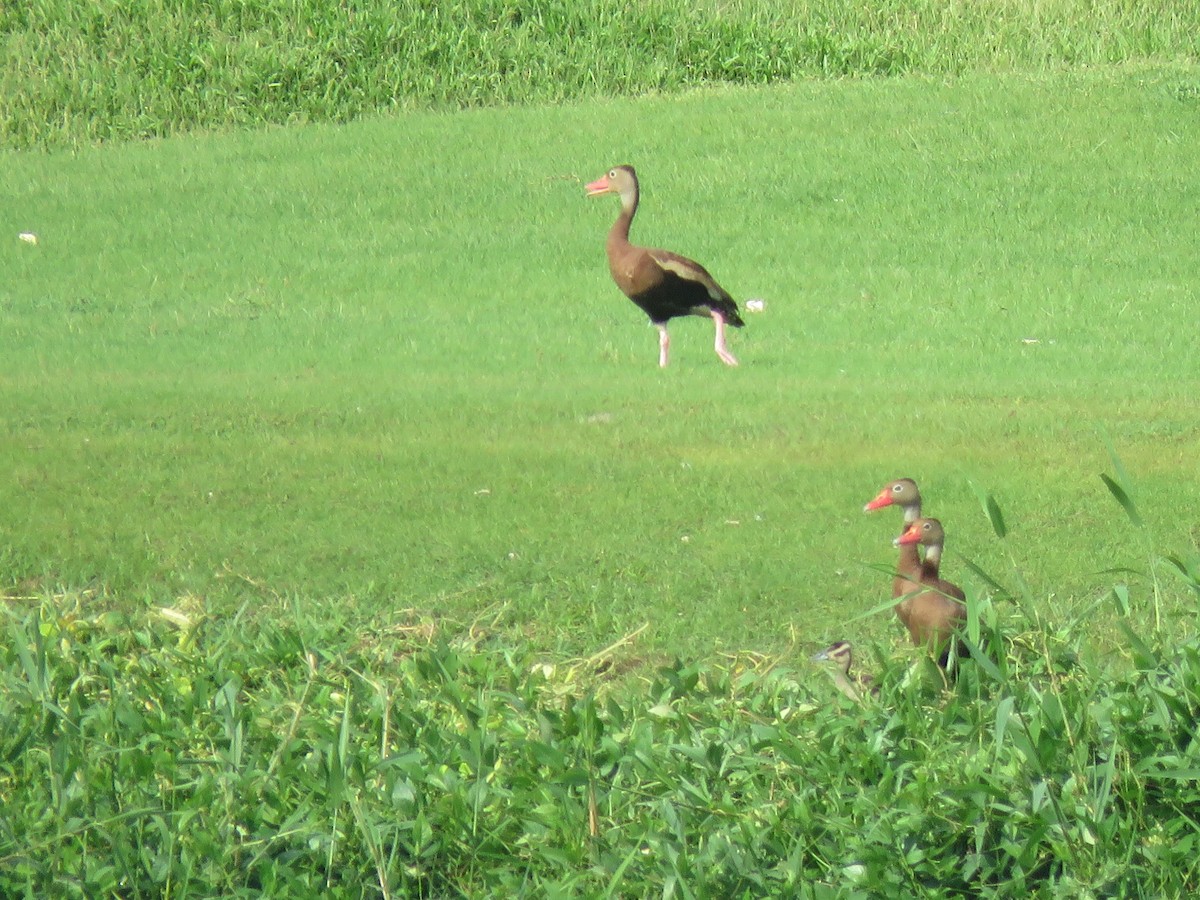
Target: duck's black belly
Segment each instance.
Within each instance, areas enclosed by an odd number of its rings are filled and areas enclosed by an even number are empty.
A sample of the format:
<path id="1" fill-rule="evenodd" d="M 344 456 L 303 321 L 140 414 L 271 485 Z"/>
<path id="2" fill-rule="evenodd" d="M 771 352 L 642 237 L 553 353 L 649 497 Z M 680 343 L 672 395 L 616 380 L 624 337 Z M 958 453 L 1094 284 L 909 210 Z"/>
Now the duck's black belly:
<path id="1" fill-rule="evenodd" d="M 630 297 L 648 316 L 654 324 L 659 325 L 678 317 L 693 315 L 708 317 L 713 309 L 720 312 L 728 324 L 739 327 L 744 324 L 738 312 L 736 303 L 730 299 L 713 299 L 703 285 L 673 276 L 669 274 L 660 284 Z"/>

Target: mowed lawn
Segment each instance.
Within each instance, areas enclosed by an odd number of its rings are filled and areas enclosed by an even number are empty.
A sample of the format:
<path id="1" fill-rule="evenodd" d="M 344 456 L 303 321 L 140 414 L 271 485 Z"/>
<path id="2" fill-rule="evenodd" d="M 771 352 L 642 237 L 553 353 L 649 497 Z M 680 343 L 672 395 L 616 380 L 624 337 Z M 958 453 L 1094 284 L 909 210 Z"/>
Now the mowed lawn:
<path id="1" fill-rule="evenodd" d="M 1195 600 L 1157 554 L 1195 555 L 1200 528 L 1200 364 L 1197 146 L 1200 141 L 1200 70 L 1180 68 L 938 79 L 850 80 L 539 108 L 417 114 L 351 125 L 285 128 L 49 153 L 6 154 L 0 168 L 0 425 L 0 578 L 12 596 L 93 589 L 97 603 L 202 605 L 217 616 L 244 607 L 266 616 L 320 615 L 334 627 L 377 631 L 410 619 L 506 631 L 554 651 L 590 652 L 645 624 L 638 650 L 688 656 L 812 646 L 839 637 L 890 643 L 898 631 L 890 613 L 856 618 L 886 600 L 898 515 L 860 510 L 887 479 L 912 475 L 949 532 L 945 574 L 973 591 L 989 589 L 961 557 L 1032 598 L 1050 617 L 1069 617 L 1125 581 L 1145 624 L 1191 631 Z M 644 194 L 633 240 L 695 256 L 739 299 L 762 297 L 767 307 L 731 338 L 743 365 L 727 370 L 712 353 L 712 326 L 698 319 L 675 323 L 672 367 L 659 371 L 655 331 L 610 282 L 602 248 L 617 202 L 585 198 L 582 185 L 621 161 L 637 166 Z M 1145 528 L 1135 528 L 1098 476 L 1116 473 L 1109 446 L 1124 464 Z M 978 494 L 994 495 L 1010 529 L 996 537 Z M 1101 651 L 1113 641 L 1103 614 L 1091 618 Z"/>

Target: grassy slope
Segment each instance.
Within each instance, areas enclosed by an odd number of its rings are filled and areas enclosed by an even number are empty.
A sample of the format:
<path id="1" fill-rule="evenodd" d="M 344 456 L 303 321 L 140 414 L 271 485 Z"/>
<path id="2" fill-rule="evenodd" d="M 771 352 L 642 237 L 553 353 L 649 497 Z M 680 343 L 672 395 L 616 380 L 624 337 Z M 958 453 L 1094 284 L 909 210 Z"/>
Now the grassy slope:
<path id="1" fill-rule="evenodd" d="M 886 578 L 863 564 L 890 562 L 895 520 L 857 512 L 883 481 L 900 473 L 917 476 L 950 532 L 950 547 L 1003 574 L 1014 559 L 1036 595 L 1068 608 L 1108 588 L 1107 566 L 1145 563 L 1152 549 L 1192 549 L 1197 525 L 1194 301 L 1200 273 L 1194 250 L 1195 70 L 810 84 L 540 109 L 413 115 L 341 128 L 311 127 L 4 159 L 0 191 L 10 198 L 8 231 L 37 230 L 39 246 L 0 242 L 0 340 L 3 435 L 12 477 L 0 483 L 1 529 L 9 578 L 106 586 L 124 598 L 166 602 L 193 591 L 219 610 L 250 600 L 267 613 L 321 603 L 350 625 L 407 607 L 469 621 L 483 612 L 547 645 L 592 649 L 650 619 L 644 646 L 693 654 L 724 647 L 771 648 L 835 636 L 892 636 L 889 617 L 846 623 L 886 595 Z M 582 198 L 581 183 L 619 160 L 638 164 L 646 196 L 634 238 L 696 255 L 739 297 L 765 296 L 769 308 L 735 339 L 741 369 L 719 367 L 703 322 L 678 324 L 671 370 L 656 370 L 653 332 L 608 282 L 600 248 L 614 205 Z M 1105 434 L 1133 473 L 1151 537 L 1135 537 L 1095 474 L 1110 470 Z M 996 494 L 1013 527 L 1006 546 L 991 536 L 970 481 Z"/>
<path id="2" fill-rule="evenodd" d="M 762 84 L 816 76 L 898 75 L 1000 69 L 1033 70 L 1200 58 L 1197 0 L 990 0 L 968 4 L 931 0 L 765 2 L 664 0 L 631 4 L 613 0 L 471 0 L 433 5 L 425 0 L 357 0 L 352 4 L 298 3 L 293 0 L 202 0 L 185 4 L 148 0 L 79 4 L 68 0 L 0 6 L 0 148 L 42 146 L 169 135 L 190 130 L 259 124 L 349 120 L 383 110 L 556 102 L 569 99 L 677 90 L 709 83 Z"/>

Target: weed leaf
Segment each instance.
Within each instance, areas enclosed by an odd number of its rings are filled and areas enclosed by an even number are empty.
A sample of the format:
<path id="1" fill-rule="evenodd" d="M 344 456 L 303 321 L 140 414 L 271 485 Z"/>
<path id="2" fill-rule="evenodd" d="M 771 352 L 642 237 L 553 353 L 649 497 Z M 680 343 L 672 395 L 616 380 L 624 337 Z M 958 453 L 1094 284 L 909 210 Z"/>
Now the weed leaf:
<path id="1" fill-rule="evenodd" d="M 1143 521 L 1133 501 L 1126 490 L 1117 482 L 1106 474 L 1100 472 L 1100 477 L 1110 492 L 1122 507 L 1133 524 L 1138 527 L 1143 527 Z"/>
<path id="2" fill-rule="evenodd" d="M 972 658 L 983 670 L 993 682 L 999 683 L 1004 680 L 1003 674 L 993 661 L 974 643 L 970 641 L 963 641 L 968 650 Z"/>
<path id="3" fill-rule="evenodd" d="M 962 554 L 956 553 L 954 554 L 974 573 L 990 587 L 995 591 L 1002 596 L 1008 597 L 1012 597 L 1012 592 L 970 559 Z"/>
<path id="4" fill-rule="evenodd" d="M 973 482 L 968 482 L 980 502 L 984 512 L 996 535 L 1002 539 L 1007 536 L 1007 528 L 1002 511 L 995 498 Z"/>
<path id="5" fill-rule="evenodd" d="M 1153 651 L 1130 627 L 1125 621 L 1118 621 L 1118 626 L 1127 638 L 1134 652 L 1135 661 L 1141 669 L 1148 670 L 1156 668 L 1159 663 L 1158 657 Z"/>
<path id="6" fill-rule="evenodd" d="M 1195 558 L 1187 560 L 1175 555 L 1168 555 L 1163 558 L 1170 564 L 1170 570 L 1174 572 L 1196 593 L 1200 594 L 1200 573 L 1197 569 Z"/>
<path id="7" fill-rule="evenodd" d="M 995 734 L 994 742 L 997 748 L 1004 746 L 1004 740 L 1009 720 L 1012 716 L 1015 700 L 1012 696 L 1002 698 L 996 709 Z"/>

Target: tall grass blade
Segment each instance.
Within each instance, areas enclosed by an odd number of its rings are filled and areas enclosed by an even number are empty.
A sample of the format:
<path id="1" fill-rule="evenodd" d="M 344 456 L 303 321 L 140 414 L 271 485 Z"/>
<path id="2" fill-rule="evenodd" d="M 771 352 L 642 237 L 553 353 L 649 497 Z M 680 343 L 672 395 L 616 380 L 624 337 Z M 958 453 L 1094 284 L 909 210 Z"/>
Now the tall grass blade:
<path id="1" fill-rule="evenodd" d="M 898 601 L 896 598 L 888 598 L 888 599 L 856 615 L 845 620 L 847 624 L 859 621 L 863 619 L 868 618 L 886 610 L 893 609 Z"/>
<path id="2" fill-rule="evenodd" d="M 1111 592 L 1115 607 L 1119 615 L 1123 617 L 1128 617 L 1131 609 L 1131 603 L 1128 586 L 1124 584 L 1117 584 L 1112 587 Z"/>
<path id="3" fill-rule="evenodd" d="M 1120 620 L 1117 624 L 1128 640 L 1138 667 L 1144 671 L 1156 668 L 1159 664 L 1158 656 L 1145 642 L 1141 637 L 1134 632 L 1127 622 Z"/>
<path id="4" fill-rule="evenodd" d="M 997 706 L 995 716 L 994 741 L 997 748 L 1003 747 L 1009 721 L 1013 714 L 1015 703 L 1015 697 L 1009 696 L 1003 698 Z"/>
<path id="5" fill-rule="evenodd" d="M 977 576 L 986 584 L 1001 596 L 1010 598 L 1013 596 L 1013 592 L 1002 584 L 969 558 L 955 551 L 955 555 Z"/>
<path id="6" fill-rule="evenodd" d="M 1113 496 L 1122 507 L 1130 520 L 1137 527 L 1143 527 L 1144 523 L 1134 502 L 1127 491 L 1116 481 L 1106 474 L 1100 473 L 1100 478 Z"/>
<path id="7" fill-rule="evenodd" d="M 1141 769 L 1141 773 L 1150 777 L 1186 781 L 1196 781 L 1200 780 L 1200 768 L 1180 768 L 1176 769 Z"/>
<path id="8" fill-rule="evenodd" d="M 1132 481 L 1125 467 L 1110 438 L 1106 432 L 1103 432 L 1101 436 L 1118 482 L 1124 485 L 1131 485 Z"/>
<path id="9" fill-rule="evenodd" d="M 963 640 L 971 657 L 976 663 L 988 676 L 992 681 L 998 684 L 1004 682 L 1004 675 L 999 668 L 981 649 L 975 642 L 968 640 Z"/>
<path id="10" fill-rule="evenodd" d="M 992 495 L 973 482 L 968 482 L 980 502 L 985 515 L 997 537 L 1004 539 L 1007 534 L 1007 528 L 1002 511 L 998 503 Z"/>
<path id="11" fill-rule="evenodd" d="M 33 631 L 37 645 L 37 663 L 31 654 L 24 630 L 15 624 L 10 627 L 10 640 L 20 662 L 32 695 L 39 700 L 44 699 L 46 694 L 46 685 L 44 659 L 40 631 L 36 628 L 36 622 Z"/>
<path id="12" fill-rule="evenodd" d="M 613 873 L 605 891 L 605 898 L 612 898 L 622 896 L 621 891 L 625 872 L 642 852 L 642 848 L 635 843 Z"/>
<path id="13" fill-rule="evenodd" d="M 1170 570 L 1176 573 L 1190 589 L 1200 595 L 1200 570 L 1197 566 L 1197 560 L 1194 556 L 1186 559 L 1177 555 L 1168 555 L 1163 558 L 1170 564 Z"/>

